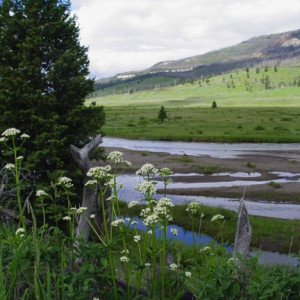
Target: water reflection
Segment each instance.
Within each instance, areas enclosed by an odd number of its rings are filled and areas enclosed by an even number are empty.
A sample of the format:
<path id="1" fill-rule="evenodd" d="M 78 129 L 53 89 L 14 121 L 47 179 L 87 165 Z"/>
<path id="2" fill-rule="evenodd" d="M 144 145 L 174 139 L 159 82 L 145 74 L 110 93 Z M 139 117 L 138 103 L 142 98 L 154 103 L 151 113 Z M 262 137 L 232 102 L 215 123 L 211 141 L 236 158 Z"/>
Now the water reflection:
<path id="1" fill-rule="evenodd" d="M 264 264 L 283 264 L 296 265 L 300 263 L 298 259 L 294 257 L 276 252 L 266 251 L 259 251 L 250 251 L 250 255 L 255 256 L 259 256 L 259 263 Z M 175 239 L 179 240 L 183 242 L 187 245 L 192 246 L 193 244 L 193 236 L 192 231 L 185 230 L 180 226 L 174 224 L 167 226 L 167 239 Z M 195 239 L 196 245 L 201 245 L 201 247 L 205 246 L 212 243 L 218 243 L 213 238 L 207 235 L 195 233 Z M 145 231 L 147 230 L 147 228 L 138 217 L 133 217 L 132 220 L 137 222 L 137 225 L 128 225 L 132 228 L 137 228 L 138 230 Z M 225 245 L 227 251 L 232 252 L 233 250 L 233 245 Z M 171 234 L 171 228 L 177 229 L 178 236 Z M 157 239 L 160 237 L 160 231 L 157 227 L 156 232 Z M 125 221 L 125 224 L 128 224 L 128 221 Z"/>

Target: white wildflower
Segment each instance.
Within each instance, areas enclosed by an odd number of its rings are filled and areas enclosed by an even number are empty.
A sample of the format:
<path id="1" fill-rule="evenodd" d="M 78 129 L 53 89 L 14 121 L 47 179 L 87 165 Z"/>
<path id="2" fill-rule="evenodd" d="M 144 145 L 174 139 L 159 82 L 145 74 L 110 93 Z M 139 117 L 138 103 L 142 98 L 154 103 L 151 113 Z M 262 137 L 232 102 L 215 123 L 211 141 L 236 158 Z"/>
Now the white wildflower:
<path id="1" fill-rule="evenodd" d="M 46 196 L 49 194 L 47 193 L 43 190 L 37 190 L 36 193 L 36 197 Z"/>
<path id="2" fill-rule="evenodd" d="M 134 242 L 138 243 L 141 239 L 141 236 L 139 235 L 135 235 L 134 238 Z"/>
<path id="3" fill-rule="evenodd" d="M 23 228 L 18 228 L 15 233 L 17 235 L 20 233 L 25 233 L 25 229 Z"/>
<path id="4" fill-rule="evenodd" d="M 111 166 L 108 165 L 104 167 L 96 167 L 92 168 L 87 172 L 87 176 L 91 177 L 97 180 L 102 180 L 104 179 L 109 180 L 112 176 L 112 175 L 108 173 L 111 169 Z"/>
<path id="5" fill-rule="evenodd" d="M 21 135 L 22 140 L 23 139 L 27 139 L 31 137 L 29 135 L 24 133 L 24 134 Z"/>
<path id="6" fill-rule="evenodd" d="M 152 164 L 148 163 L 144 164 L 136 173 L 138 175 L 145 175 L 156 174 L 158 173 L 158 169 L 155 168 Z"/>
<path id="7" fill-rule="evenodd" d="M 109 197 L 105 200 L 110 201 L 116 201 L 117 199 L 117 197 L 113 195 Z"/>
<path id="8" fill-rule="evenodd" d="M 113 221 L 112 220 L 111 226 L 116 227 L 120 226 L 119 225 L 124 223 L 124 220 L 122 219 L 117 219 Z"/>
<path id="9" fill-rule="evenodd" d="M 0 140 L 0 142 L 6 142 L 8 139 L 5 137 L 1 137 Z"/>
<path id="10" fill-rule="evenodd" d="M 173 207 L 174 207 L 174 205 L 171 200 L 172 199 L 166 198 L 168 197 L 164 197 L 160 199 L 157 204 L 158 206 Z"/>
<path id="11" fill-rule="evenodd" d="M 121 256 L 123 257 L 120 257 L 121 262 L 123 262 L 127 263 L 129 260 L 130 259 L 126 256 Z"/>
<path id="12" fill-rule="evenodd" d="M 69 177 L 63 176 L 64 177 L 60 177 L 57 184 L 60 185 L 65 188 L 71 188 L 73 186 L 72 181 Z"/>
<path id="13" fill-rule="evenodd" d="M 175 228 L 171 228 L 170 231 L 173 235 L 178 236 L 178 230 Z"/>
<path id="14" fill-rule="evenodd" d="M 80 207 L 77 209 L 77 213 L 80 214 L 81 214 L 87 210 L 87 207 Z"/>
<path id="15" fill-rule="evenodd" d="M 215 221 L 224 219 L 224 216 L 220 214 L 216 214 L 218 215 L 213 216 L 211 220 L 211 222 L 214 222 Z"/>
<path id="16" fill-rule="evenodd" d="M 129 254 L 129 250 L 127 248 L 126 250 L 122 250 L 121 253 L 124 254 Z"/>
<path id="17" fill-rule="evenodd" d="M 129 168 L 130 167 L 132 166 L 132 163 L 126 160 L 124 162 L 125 167 Z"/>
<path id="18" fill-rule="evenodd" d="M 22 156 L 18 156 L 17 159 L 19 161 L 21 161 L 25 158 Z"/>
<path id="19" fill-rule="evenodd" d="M 135 189 L 139 191 L 143 194 L 149 193 L 150 194 L 155 194 L 157 190 L 155 187 L 155 185 L 158 183 L 155 181 L 146 181 L 144 182 L 136 185 Z"/>
<path id="20" fill-rule="evenodd" d="M 152 225 L 158 222 L 159 220 L 159 218 L 157 214 L 153 214 L 149 215 L 144 219 L 143 224 L 147 226 Z"/>
<path id="21" fill-rule="evenodd" d="M 20 234 L 19 238 L 20 236 L 20 238 L 24 238 L 25 235 L 24 234 Z"/>
<path id="22" fill-rule="evenodd" d="M 85 185 L 91 187 L 92 187 L 97 184 L 97 181 L 95 180 L 88 180 Z"/>
<path id="23" fill-rule="evenodd" d="M 190 278 L 192 274 L 190 273 L 192 272 L 186 271 L 185 274 L 186 277 Z"/>
<path id="24" fill-rule="evenodd" d="M 15 169 L 15 165 L 11 163 L 9 163 L 5 165 L 4 168 L 10 171 L 14 170 Z"/>
<path id="25" fill-rule="evenodd" d="M 95 214 L 91 214 L 90 217 L 92 219 L 96 218 L 95 217 Z"/>
<path id="26" fill-rule="evenodd" d="M 206 253 L 210 251 L 211 249 L 211 248 L 207 246 L 205 247 L 201 249 L 200 248 L 200 253 Z"/>
<path id="27" fill-rule="evenodd" d="M 133 226 L 137 225 L 139 223 L 136 221 L 132 221 L 131 224 Z"/>
<path id="28" fill-rule="evenodd" d="M 161 177 L 164 177 L 172 175 L 173 173 L 170 169 L 165 167 L 166 168 L 162 168 L 159 172 L 159 176 Z"/>
<path id="29" fill-rule="evenodd" d="M 137 205 L 139 203 L 136 201 L 132 201 L 128 203 L 128 208 L 131 208 Z"/>
<path id="30" fill-rule="evenodd" d="M 63 217 L 63 221 L 64 220 L 68 221 L 72 219 L 71 218 L 70 216 L 67 216 Z"/>
<path id="31" fill-rule="evenodd" d="M 126 218 L 124 219 L 128 222 L 130 222 L 131 218 Z"/>
<path id="32" fill-rule="evenodd" d="M 197 202 L 190 202 L 187 207 L 186 210 L 186 211 L 192 215 L 194 215 L 198 212 L 200 208 L 200 204 Z"/>
<path id="33" fill-rule="evenodd" d="M 172 271 L 176 271 L 176 270 L 178 267 L 178 265 L 174 263 L 170 264 L 169 266 L 171 270 Z"/>
<path id="34" fill-rule="evenodd" d="M 151 265 L 150 263 L 145 263 L 145 267 L 149 268 Z"/>
<path id="35" fill-rule="evenodd" d="M 111 152 L 108 156 L 107 159 L 111 160 L 115 163 L 122 163 L 124 161 L 123 157 L 123 153 L 119 151 L 115 151 Z"/>
<path id="36" fill-rule="evenodd" d="M 20 133 L 20 130 L 19 130 L 15 128 L 8 128 L 10 129 L 6 129 L 2 134 L 3 137 L 8 137 L 15 136 Z"/>

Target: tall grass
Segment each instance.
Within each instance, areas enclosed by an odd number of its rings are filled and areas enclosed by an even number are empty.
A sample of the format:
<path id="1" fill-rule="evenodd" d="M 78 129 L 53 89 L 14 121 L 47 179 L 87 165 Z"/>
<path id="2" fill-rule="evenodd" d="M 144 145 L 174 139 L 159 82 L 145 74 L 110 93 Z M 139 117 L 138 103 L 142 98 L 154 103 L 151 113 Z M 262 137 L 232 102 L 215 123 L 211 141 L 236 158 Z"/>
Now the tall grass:
<path id="1" fill-rule="evenodd" d="M 51 189 L 36 191 L 36 197 L 42 201 L 45 197 L 54 198 L 58 196 L 65 199 L 66 203 L 62 219 L 65 225 L 60 227 L 47 224 L 44 210 L 39 217 L 29 203 L 31 213 L 27 217 L 32 222 L 24 228 L 22 224 L 29 220 L 21 218 L 18 225 L 11 223 L 0 225 L 0 295 L 3 300 L 16 299 L 179 299 L 184 295 L 190 299 L 194 298 L 221 299 L 285 298 L 296 299 L 299 295 L 299 269 L 287 267 L 283 270 L 277 267 L 271 268 L 257 265 L 257 259 L 242 260 L 238 263 L 232 260 L 222 245 L 203 246 L 194 242 L 192 248 L 186 247 L 172 239 L 167 239 L 167 227 L 173 219 L 171 209 L 175 207 L 170 199 L 163 197 L 158 201 L 153 198 L 156 191 L 156 183 L 153 179 L 156 174 L 163 179 L 165 194 L 171 173 L 167 167 L 159 170 L 150 164 L 143 165 L 138 172 L 142 182 L 135 187 L 141 192 L 141 197 L 146 206 L 141 213 L 145 230 L 141 232 L 128 226 L 136 224 L 130 219 L 125 221 L 122 217 L 118 191 L 122 188 L 117 182 L 117 175 L 131 164 L 123 159 L 123 153 L 115 151 L 107 157 L 113 166 L 91 168 L 88 174 L 92 179 L 86 184 L 95 189 L 102 203 L 102 211 L 86 216 L 86 207 L 73 208 L 71 202 L 73 184 L 70 178 L 61 176 Z M 81 238 L 74 235 L 76 225 L 80 214 L 89 220 L 93 233 L 89 242 L 84 242 Z M 191 203 L 185 208 L 196 231 L 199 219 L 205 218 L 198 203 Z M 223 228 L 228 219 L 222 215 L 215 215 L 210 222 L 214 226 L 217 221 L 221 245 L 224 239 Z M 21 142 L 18 130 L 2 135 L 1 141 L 5 147 L 13 140 Z M 104 209 L 104 201 L 111 201 L 111 219 Z M 99 227 L 94 219 L 97 213 L 103 217 L 103 228 Z M 18 165 L 7 164 L 6 170 L 14 174 Z M 112 189 L 112 196 L 108 199 L 104 199 L 105 189 Z M 136 200 L 128 203 L 128 209 L 133 209 L 137 204 Z M 41 215 L 43 222 L 36 222 Z"/>

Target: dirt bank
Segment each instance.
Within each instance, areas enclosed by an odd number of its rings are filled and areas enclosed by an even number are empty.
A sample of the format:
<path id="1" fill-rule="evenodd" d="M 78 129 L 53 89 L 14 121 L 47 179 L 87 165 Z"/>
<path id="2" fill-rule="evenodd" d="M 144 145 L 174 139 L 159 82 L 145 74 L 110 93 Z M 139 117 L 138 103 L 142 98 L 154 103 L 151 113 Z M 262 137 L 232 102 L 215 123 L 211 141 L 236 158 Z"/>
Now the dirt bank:
<path id="1" fill-rule="evenodd" d="M 274 151 L 256 152 L 232 159 L 226 159 L 206 157 L 199 157 L 183 155 L 172 155 L 165 153 L 159 153 L 131 150 L 114 147 L 106 147 L 106 153 L 116 150 L 120 151 L 124 153 L 124 158 L 132 163 L 132 167 L 127 172 L 132 173 L 139 169 L 142 165 L 149 162 L 153 164 L 158 168 L 168 167 L 175 173 L 180 173 L 184 174 L 195 173 L 195 176 L 180 176 L 175 178 L 176 181 L 185 182 L 213 182 L 243 180 L 267 181 L 270 182 L 279 178 L 278 175 L 269 172 L 279 172 L 300 173 L 300 151 Z M 247 186 L 245 197 L 250 200 L 259 200 L 300 203 L 300 182 L 296 183 L 280 183 L 280 185 L 275 185 L 263 184 Z M 238 198 L 242 197 L 244 190 L 244 186 L 238 187 L 224 187 L 193 189 L 179 189 L 169 190 L 169 193 L 185 195 L 234 197 Z M 261 176 L 253 178 L 231 177 L 227 175 L 219 176 L 214 176 L 209 174 L 223 172 L 244 172 L 248 173 L 259 172 Z M 300 175 L 292 179 L 300 179 Z"/>

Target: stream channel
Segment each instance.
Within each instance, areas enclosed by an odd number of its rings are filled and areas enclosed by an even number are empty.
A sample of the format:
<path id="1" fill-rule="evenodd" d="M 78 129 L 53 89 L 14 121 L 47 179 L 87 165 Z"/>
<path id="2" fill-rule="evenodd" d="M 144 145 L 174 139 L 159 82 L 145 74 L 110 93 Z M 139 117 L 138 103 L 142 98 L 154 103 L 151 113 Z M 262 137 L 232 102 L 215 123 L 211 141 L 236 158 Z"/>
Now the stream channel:
<path id="1" fill-rule="evenodd" d="M 101 146 L 108 147 L 119 147 L 127 149 L 154 152 L 162 152 L 172 154 L 183 154 L 197 156 L 207 156 L 217 158 L 237 158 L 241 155 L 250 154 L 254 152 L 257 154 L 261 151 L 272 151 L 272 155 L 276 155 L 276 151 L 289 151 L 289 159 L 299 160 L 299 155 L 290 151 L 300 151 L 300 144 L 279 144 L 259 143 L 255 144 L 249 143 L 237 143 L 233 144 L 223 143 L 207 143 L 185 142 L 157 141 L 133 140 L 105 137 Z M 300 205 L 295 204 L 264 202 L 253 202 L 246 199 L 245 204 L 250 215 L 288 219 L 300 219 Z M 236 173 L 221 173 L 211 175 L 213 176 L 224 176 L 237 177 L 237 180 L 222 182 L 201 182 L 197 183 L 181 182 L 177 181 L 167 186 L 171 189 L 182 188 L 221 187 L 254 185 L 267 183 L 270 181 L 260 181 L 254 179 L 260 177 L 260 173 L 247 173 L 240 172 Z M 204 205 L 211 206 L 216 206 L 235 211 L 237 211 L 240 199 L 236 199 L 196 196 L 172 195 L 166 195 L 172 199 L 173 204 L 181 204 L 192 201 L 196 201 Z M 133 174 L 124 174 L 118 177 L 118 183 L 125 185 L 119 192 L 119 196 L 121 200 L 129 202 L 133 200 L 141 201 L 141 194 L 135 190 L 135 185 L 141 182 L 141 178 Z M 292 265 L 299 264 L 299 259 L 275 252 L 263 251 L 259 251 L 260 255 L 260 262 L 265 263 L 288 263 Z M 279 183 L 294 182 L 300 182 L 300 173 L 274 172 L 279 178 L 272 181 Z M 191 233 L 176 225 L 170 226 L 178 229 L 178 238 L 188 244 L 191 243 Z M 203 235 L 197 237 L 201 242 L 206 243 L 210 242 L 213 238 Z M 154 178 L 157 182 L 156 188 L 160 190 L 163 186 L 159 178 Z M 173 174 L 174 177 L 179 176 L 199 176 L 199 174 Z M 252 255 L 256 255 L 258 251 L 252 251 Z M 163 196 L 158 194 L 157 199 Z M 248 180 L 241 180 L 244 178 Z"/>

